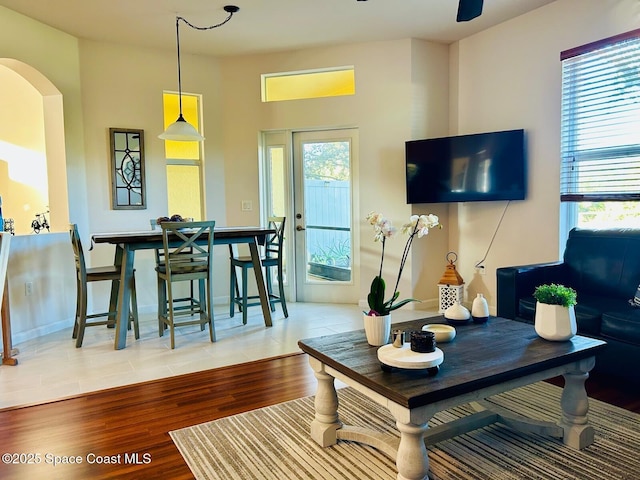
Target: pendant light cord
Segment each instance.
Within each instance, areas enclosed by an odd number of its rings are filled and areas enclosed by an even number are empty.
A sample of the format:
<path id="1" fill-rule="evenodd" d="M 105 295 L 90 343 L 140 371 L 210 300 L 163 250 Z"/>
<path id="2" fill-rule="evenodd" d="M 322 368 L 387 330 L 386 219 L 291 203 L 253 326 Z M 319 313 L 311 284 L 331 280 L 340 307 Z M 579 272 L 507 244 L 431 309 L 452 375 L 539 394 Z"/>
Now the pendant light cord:
<path id="1" fill-rule="evenodd" d="M 205 30 L 209 30 L 217 28 L 226 24 L 239 9 L 237 6 L 225 6 L 224 9 L 228 14 L 227 18 L 218 24 L 202 27 L 194 25 L 188 21 L 184 17 L 178 16 L 176 18 L 176 38 L 177 52 L 178 74 L 179 109 L 179 117 L 183 119 L 182 112 L 182 95 L 181 72 L 181 65 L 180 42 L 179 29 L 180 21 L 182 21 L 191 28 L 202 31 Z"/>

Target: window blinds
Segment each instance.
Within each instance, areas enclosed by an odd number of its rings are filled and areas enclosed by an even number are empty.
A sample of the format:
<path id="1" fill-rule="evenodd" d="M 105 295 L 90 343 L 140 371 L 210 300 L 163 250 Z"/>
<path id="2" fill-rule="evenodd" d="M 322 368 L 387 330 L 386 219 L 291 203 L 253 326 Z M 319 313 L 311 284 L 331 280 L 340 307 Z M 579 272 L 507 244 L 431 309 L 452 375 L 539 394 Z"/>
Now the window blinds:
<path id="1" fill-rule="evenodd" d="M 561 201 L 591 201 L 640 200 L 640 29 L 627 34 L 563 53 L 561 57 L 562 63 L 561 176 Z"/>

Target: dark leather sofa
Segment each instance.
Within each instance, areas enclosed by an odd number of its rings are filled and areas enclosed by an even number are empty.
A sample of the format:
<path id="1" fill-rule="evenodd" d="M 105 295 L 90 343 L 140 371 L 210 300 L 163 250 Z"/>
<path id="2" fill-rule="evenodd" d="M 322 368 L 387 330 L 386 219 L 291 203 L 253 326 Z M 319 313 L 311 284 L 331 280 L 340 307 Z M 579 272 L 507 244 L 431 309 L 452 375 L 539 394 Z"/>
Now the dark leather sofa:
<path id="1" fill-rule="evenodd" d="M 497 316 L 533 324 L 536 302 L 532 295 L 536 286 L 549 283 L 557 283 L 572 287 L 577 291 L 576 320 L 579 334 L 605 340 L 609 345 L 597 359 L 595 370 L 612 375 L 636 380 L 640 379 L 640 308 L 632 306 L 628 300 L 633 299 L 640 282 L 640 229 L 611 229 L 593 230 L 576 228 L 570 231 L 562 261 L 548 263 L 497 268 Z"/>

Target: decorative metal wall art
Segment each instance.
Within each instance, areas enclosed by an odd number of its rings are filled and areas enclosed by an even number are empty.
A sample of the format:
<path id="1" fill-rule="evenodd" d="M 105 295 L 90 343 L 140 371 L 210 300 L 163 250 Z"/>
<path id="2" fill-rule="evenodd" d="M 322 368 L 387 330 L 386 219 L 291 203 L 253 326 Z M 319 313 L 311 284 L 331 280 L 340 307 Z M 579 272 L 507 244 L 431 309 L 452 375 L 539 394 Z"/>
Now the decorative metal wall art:
<path id="1" fill-rule="evenodd" d="M 50 226 L 47 219 L 46 214 L 50 213 L 47 206 L 47 211 L 35 215 L 36 218 L 32 221 L 31 225 L 33 233 L 39 234 L 41 230 L 46 229 L 50 233 Z"/>
<path id="2" fill-rule="evenodd" d="M 146 209 L 146 193 L 144 169 L 144 131 L 135 129 L 110 128 L 111 165 L 112 197 L 112 209 Z"/>

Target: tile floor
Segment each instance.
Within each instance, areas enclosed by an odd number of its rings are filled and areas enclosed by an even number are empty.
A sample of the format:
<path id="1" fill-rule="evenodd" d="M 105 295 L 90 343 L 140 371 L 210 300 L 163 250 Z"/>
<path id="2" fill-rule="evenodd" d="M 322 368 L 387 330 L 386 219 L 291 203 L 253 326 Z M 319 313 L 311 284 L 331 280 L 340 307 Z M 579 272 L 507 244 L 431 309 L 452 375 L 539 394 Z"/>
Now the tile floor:
<path id="1" fill-rule="evenodd" d="M 92 391 L 255 360 L 300 351 L 297 345 L 299 339 L 344 332 L 362 328 L 362 309 L 356 305 L 292 303 L 288 305 L 289 317 L 284 318 L 278 305 L 273 318 L 273 327 L 265 328 L 259 307 L 250 308 L 247 325 L 242 325 L 241 314 L 230 319 L 227 306 L 215 310 L 217 342 L 209 342 L 208 331 L 201 332 L 198 327 L 185 327 L 176 329 L 176 348 L 172 351 L 169 346 L 169 335 L 160 338 L 157 333 L 157 320 L 153 314 L 142 315 L 140 321 L 140 339 L 136 341 L 130 331 L 126 349 L 114 351 L 114 330 L 101 327 L 91 327 L 86 330 L 82 348 L 77 349 L 71 337 L 71 328 L 40 337 L 14 346 L 19 350 L 17 366 L 0 366 L 0 408 L 12 406 L 34 404 Z M 430 316 L 436 313 L 406 309 L 395 310 L 392 317 L 394 323 Z"/>

